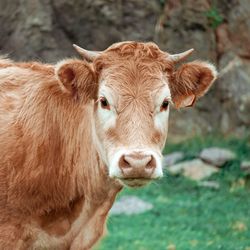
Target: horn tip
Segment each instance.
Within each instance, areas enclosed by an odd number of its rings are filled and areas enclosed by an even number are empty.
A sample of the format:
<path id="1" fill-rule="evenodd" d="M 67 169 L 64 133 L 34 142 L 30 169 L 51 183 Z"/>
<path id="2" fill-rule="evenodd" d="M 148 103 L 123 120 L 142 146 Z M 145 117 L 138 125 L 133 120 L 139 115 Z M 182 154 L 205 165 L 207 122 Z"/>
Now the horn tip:
<path id="1" fill-rule="evenodd" d="M 79 46 L 75 44 L 72 45 L 75 50 L 79 53 L 81 54 L 86 52 L 85 51 L 85 50 Z"/>
<path id="2" fill-rule="evenodd" d="M 79 48 L 79 46 L 75 44 L 72 44 L 72 45 L 75 49 Z"/>

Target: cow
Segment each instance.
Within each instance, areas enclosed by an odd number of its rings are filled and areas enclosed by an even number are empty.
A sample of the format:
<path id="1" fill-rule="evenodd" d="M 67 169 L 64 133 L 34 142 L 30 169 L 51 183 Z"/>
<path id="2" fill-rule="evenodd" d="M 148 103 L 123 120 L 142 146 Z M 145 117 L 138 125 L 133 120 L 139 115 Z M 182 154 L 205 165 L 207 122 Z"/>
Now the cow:
<path id="1" fill-rule="evenodd" d="M 82 59 L 66 59 L 54 64 L 44 64 L 37 62 L 15 62 L 3 56 L 0 60 L 0 230 L 0 249 L 43 249 L 70 250 L 91 249 L 104 233 L 107 216 L 117 194 L 124 186 L 139 187 L 163 176 L 161 153 L 167 138 L 169 109 L 171 105 L 177 108 L 192 106 L 196 100 L 205 94 L 217 77 L 216 68 L 210 63 L 202 61 L 195 61 L 179 65 L 193 50 L 173 55 L 163 51 L 154 43 L 128 41 L 113 44 L 104 51 L 89 51 L 74 45 Z"/>

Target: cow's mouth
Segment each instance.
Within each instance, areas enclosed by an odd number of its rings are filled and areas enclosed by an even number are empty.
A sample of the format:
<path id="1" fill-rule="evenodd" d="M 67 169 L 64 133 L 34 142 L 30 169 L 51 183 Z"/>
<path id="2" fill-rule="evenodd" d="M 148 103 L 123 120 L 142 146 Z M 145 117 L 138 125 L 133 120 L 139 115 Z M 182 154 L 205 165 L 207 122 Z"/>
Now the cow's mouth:
<path id="1" fill-rule="evenodd" d="M 151 181 L 154 179 L 148 178 L 119 178 L 119 180 L 122 184 L 126 186 L 135 188 L 137 187 L 141 187 L 147 185 Z"/>

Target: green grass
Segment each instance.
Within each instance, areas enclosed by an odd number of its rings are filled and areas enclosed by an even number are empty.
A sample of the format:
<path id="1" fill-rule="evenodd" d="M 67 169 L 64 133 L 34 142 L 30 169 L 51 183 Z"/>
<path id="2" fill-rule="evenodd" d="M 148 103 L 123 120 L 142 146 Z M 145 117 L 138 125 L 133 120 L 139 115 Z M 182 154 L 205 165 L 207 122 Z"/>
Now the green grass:
<path id="1" fill-rule="evenodd" d="M 220 172 L 210 177 L 209 180 L 214 180 L 220 182 L 220 189 L 214 190 L 209 188 L 199 187 L 196 182 L 193 182 L 180 176 L 174 177 L 166 174 L 162 180 L 141 189 L 125 189 L 120 195 L 136 195 L 146 201 L 153 203 L 154 209 L 143 214 L 130 216 L 113 216 L 108 219 L 108 235 L 100 244 L 96 249 L 103 250 L 184 250 L 192 249 L 199 250 L 213 249 L 232 250 L 250 250 L 250 192 L 249 177 L 243 174 L 240 170 L 240 161 L 244 159 L 250 159 L 250 147 L 249 138 L 241 140 L 235 139 L 224 139 L 218 136 L 204 138 L 195 138 L 180 144 L 166 144 L 165 154 L 176 150 L 185 152 L 187 159 L 192 159 L 199 153 L 202 148 L 210 146 L 219 146 L 233 150 L 237 155 L 237 159 L 232 162 L 226 164 Z"/>
<path id="2" fill-rule="evenodd" d="M 219 25 L 223 23 L 223 18 L 221 14 L 218 9 L 214 6 L 209 9 L 209 10 L 205 12 L 206 17 L 207 16 L 209 24 L 212 29 L 216 29 Z"/>

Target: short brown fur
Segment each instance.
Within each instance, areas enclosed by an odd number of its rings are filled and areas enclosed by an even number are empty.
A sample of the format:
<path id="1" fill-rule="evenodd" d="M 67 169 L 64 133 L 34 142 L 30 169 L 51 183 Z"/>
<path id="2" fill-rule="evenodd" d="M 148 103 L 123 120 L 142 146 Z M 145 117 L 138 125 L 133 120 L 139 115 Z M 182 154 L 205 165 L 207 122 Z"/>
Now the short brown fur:
<path id="1" fill-rule="evenodd" d="M 200 66 L 198 62 L 186 66 L 182 66 L 178 72 L 174 68 L 174 64 L 167 59 L 167 54 L 161 51 L 155 44 L 147 43 L 128 42 L 113 45 L 92 63 L 74 59 L 68 59 L 56 65 L 41 64 L 37 62 L 23 63 L 16 63 L 4 58 L 0 59 L 0 147 L 1 151 L 0 162 L 0 249 L 90 249 L 103 234 L 107 214 L 113 203 L 116 195 L 123 188 L 117 181 L 109 178 L 107 169 L 93 142 L 92 130 L 94 123 L 99 81 L 105 77 L 111 80 L 110 85 L 117 91 L 121 91 L 126 96 L 118 106 L 118 112 L 123 114 L 122 118 L 117 120 L 118 130 L 110 129 L 106 134 L 114 144 L 118 142 L 126 144 L 127 134 L 131 129 L 128 125 L 123 131 L 125 122 L 131 119 L 136 128 L 141 129 L 145 133 L 137 133 L 136 129 L 130 133 L 131 137 L 135 137 L 149 144 L 164 144 L 166 136 L 157 131 L 149 132 L 152 126 L 152 104 L 146 102 L 144 97 L 158 84 L 152 85 L 161 72 L 168 81 L 174 102 L 178 106 L 182 98 L 191 93 L 200 97 L 207 89 L 209 84 L 214 78 L 208 69 Z M 131 115 L 134 111 L 140 115 L 141 121 L 132 119 Z M 135 98 L 134 105 L 127 106 L 131 101 L 131 97 Z M 135 84 L 134 79 L 140 80 Z M 148 132 L 150 136 L 144 136 Z"/>

